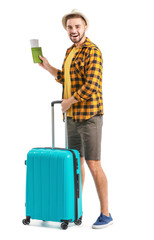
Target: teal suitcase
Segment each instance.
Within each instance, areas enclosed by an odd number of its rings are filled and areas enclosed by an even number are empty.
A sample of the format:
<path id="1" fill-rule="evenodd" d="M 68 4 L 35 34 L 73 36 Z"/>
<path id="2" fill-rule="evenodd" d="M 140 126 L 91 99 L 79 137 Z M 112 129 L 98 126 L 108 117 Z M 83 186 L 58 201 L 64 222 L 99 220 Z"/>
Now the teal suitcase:
<path id="1" fill-rule="evenodd" d="M 82 222 L 82 199 L 81 180 L 80 157 L 78 150 L 67 149 L 67 118 L 65 112 L 65 126 L 66 148 L 54 148 L 54 104 L 62 102 L 60 101 L 55 101 L 51 104 L 52 106 L 52 148 L 34 148 L 28 152 L 27 156 L 26 165 L 27 169 L 26 174 L 26 218 L 22 221 L 25 225 L 30 223 L 30 219 L 34 219 L 46 221 L 61 222 L 61 229 L 67 229 L 69 223 L 73 221 L 76 225 L 80 225 Z"/>

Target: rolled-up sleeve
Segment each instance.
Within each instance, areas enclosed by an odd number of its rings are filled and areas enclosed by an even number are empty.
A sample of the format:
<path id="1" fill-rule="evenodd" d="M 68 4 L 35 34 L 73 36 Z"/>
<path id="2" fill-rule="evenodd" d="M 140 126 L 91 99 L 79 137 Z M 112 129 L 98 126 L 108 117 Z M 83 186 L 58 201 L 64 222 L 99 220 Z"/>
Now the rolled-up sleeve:
<path id="1" fill-rule="evenodd" d="M 91 49 L 89 54 L 85 61 L 85 84 L 77 91 L 73 95 L 76 100 L 80 102 L 82 101 L 86 101 L 91 98 L 94 93 L 97 93 L 98 88 L 100 85 L 100 81 L 102 81 L 102 75 L 103 61 L 101 53 L 98 49 L 94 48 L 96 49 Z"/>
<path id="2" fill-rule="evenodd" d="M 58 69 L 57 73 L 57 77 L 55 79 L 57 82 L 63 84 L 64 82 L 64 76 L 63 71 L 62 71 Z"/>

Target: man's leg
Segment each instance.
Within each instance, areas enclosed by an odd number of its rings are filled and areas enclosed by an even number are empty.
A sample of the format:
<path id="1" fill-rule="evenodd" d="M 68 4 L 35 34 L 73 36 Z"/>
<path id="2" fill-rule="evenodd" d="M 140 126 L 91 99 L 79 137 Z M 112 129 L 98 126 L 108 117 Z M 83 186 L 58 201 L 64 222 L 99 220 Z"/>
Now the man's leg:
<path id="1" fill-rule="evenodd" d="M 101 211 L 104 215 L 109 216 L 108 205 L 108 185 L 106 176 L 101 166 L 101 161 L 97 160 L 90 160 L 86 161 L 89 168 L 93 177 L 96 187 L 98 195 L 100 202 Z"/>
<path id="2" fill-rule="evenodd" d="M 85 168 L 84 164 L 85 160 L 84 157 L 80 157 L 81 173 L 81 178 L 82 190 L 83 193 L 83 187 L 85 179 Z"/>

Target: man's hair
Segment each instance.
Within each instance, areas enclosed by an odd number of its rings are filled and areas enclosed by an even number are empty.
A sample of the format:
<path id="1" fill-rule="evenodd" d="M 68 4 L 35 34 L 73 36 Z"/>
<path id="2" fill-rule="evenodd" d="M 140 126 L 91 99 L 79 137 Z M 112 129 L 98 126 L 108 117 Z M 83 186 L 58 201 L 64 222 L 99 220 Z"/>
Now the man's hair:
<path id="1" fill-rule="evenodd" d="M 83 21 L 84 19 L 84 21 L 87 26 L 87 22 L 86 21 L 81 15 L 77 14 L 71 14 L 67 16 L 66 19 L 65 26 L 66 24 L 68 19 L 75 18 L 81 18 Z"/>

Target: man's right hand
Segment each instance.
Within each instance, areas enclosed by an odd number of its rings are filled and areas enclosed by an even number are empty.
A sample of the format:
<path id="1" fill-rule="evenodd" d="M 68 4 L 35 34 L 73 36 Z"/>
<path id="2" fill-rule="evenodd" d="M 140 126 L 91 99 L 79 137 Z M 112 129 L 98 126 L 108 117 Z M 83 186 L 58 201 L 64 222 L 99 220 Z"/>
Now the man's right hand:
<path id="1" fill-rule="evenodd" d="M 39 57 L 42 61 L 43 62 L 38 64 L 46 70 L 49 71 L 50 67 L 50 65 L 48 61 L 45 57 L 39 56 Z"/>
<path id="2" fill-rule="evenodd" d="M 58 69 L 57 69 L 50 65 L 48 61 L 45 57 L 39 56 L 39 57 L 42 61 L 42 63 L 39 63 L 39 67 L 40 66 L 46 70 L 50 73 L 56 78 L 57 76 Z"/>

